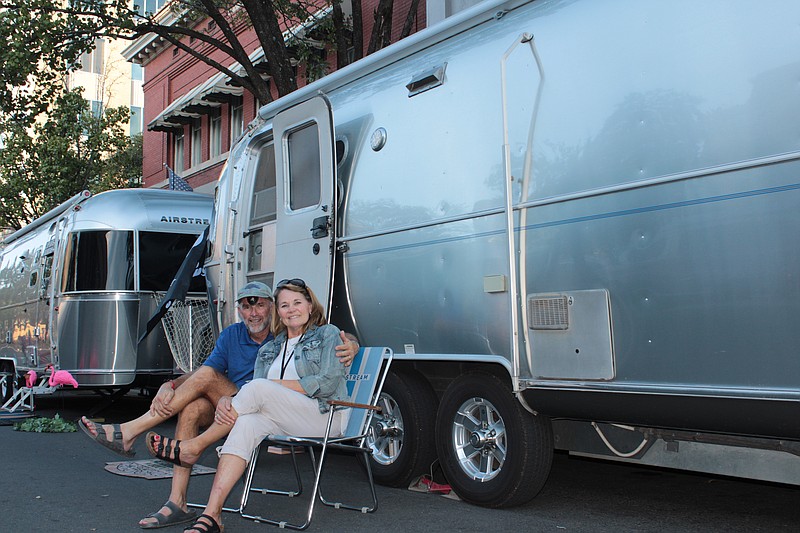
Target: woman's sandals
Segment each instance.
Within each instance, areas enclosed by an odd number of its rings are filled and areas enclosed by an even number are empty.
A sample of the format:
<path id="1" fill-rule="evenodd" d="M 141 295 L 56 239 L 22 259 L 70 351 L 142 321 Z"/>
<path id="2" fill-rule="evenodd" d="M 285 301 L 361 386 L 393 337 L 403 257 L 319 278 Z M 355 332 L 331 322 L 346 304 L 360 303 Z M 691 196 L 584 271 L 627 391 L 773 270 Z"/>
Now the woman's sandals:
<path id="1" fill-rule="evenodd" d="M 192 526 L 184 530 L 184 533 L 193 531 L 201 533 L 221 533 L 224 531 L 224 527 L 217 523 L 214 518 L 206 514 L 201 514 Z"/>
<path id="2" fill-rule="evenodd" d="M 150 454 L 155 457 L 179 466 L 191 466 L 192 463 L 182 462 L 180 455 L 180 446 L 181 440 L 178 440 L 163 436 L 151 431 L 147 433 L 145 439 L 147 448 Z"/>

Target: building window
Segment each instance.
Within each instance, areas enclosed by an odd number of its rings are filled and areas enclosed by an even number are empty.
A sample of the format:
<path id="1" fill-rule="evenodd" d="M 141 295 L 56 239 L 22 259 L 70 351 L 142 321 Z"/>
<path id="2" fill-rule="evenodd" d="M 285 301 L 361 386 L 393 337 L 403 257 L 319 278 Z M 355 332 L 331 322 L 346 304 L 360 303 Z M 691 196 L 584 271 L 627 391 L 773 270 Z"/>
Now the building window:
<path id="1" fill-rule="evenodd" d="M 202 163 L 202 135 L 201 120 L 197 119 L 192 123 L 191 130 L 191 143 L 190 147 L 191 153 L 190 166 L 193 167 Z"/>
<path id="2" fill-rule="evenodd" d="M 222 118 L 220 108 L 217 108 L 214 113 L 209 116 L 209 158 L 216 157 L 222 153 Z"/>
<path id="3" fill-rule="evenodd" d="M 80 59 L 81 69 L 82 71 L 97 74 L 102 74 L 104 66 L 104 43 L 103 39 L 99 38 L 94 41 L 94 49 L 84 53 Z"/>
<path id="4" fill-rule="evenodd" d="M 167 0 L 136 0 L 134 3 L 137 11 L 139 15 L 143 15 L 146 13 L 154 14 L 163 7 Z"/>
<path id="5" fill-rule="evenodd" d="M 231 104 L 230 111 L 230 131 L 231 133 L 230 144 L 232 147 L 243 131 L 244 120 L 243 109 L 243 103 L 241 98 L 238 98 L 235 102 Z"/>
<path id="6" fill-rule="evenodd" d="M 143 112 L 142 107 L 138 106 L 131 106 L 130 109 L 131 114 L 130 119 L 130 135 L 133 136 L 139 134 L 143 132 Z"/>
<path id="7" fill-rule="evenodd" d="M 174 172 L 178 174 L 182 173 L 184 169 L 184 135 L 181 131 L 181 133 L 174 134 L 173 141 L 174 154 L 173 167 Z"/>
<path id="8" fill-rule="evenodd" d="M 143 81 L 144 76 L 143 72 L 143 68 L 140 64 L 132 63 L 131 76 L 132 80 L 139 81 Z"/>
<path id="9" fill-rule="evenodd" d="M 103 105 L 101 101 L 95 100 L 89 100 L 91 113 L 94 117 L 99 118 L 102 116 L 103 109 Z"/>

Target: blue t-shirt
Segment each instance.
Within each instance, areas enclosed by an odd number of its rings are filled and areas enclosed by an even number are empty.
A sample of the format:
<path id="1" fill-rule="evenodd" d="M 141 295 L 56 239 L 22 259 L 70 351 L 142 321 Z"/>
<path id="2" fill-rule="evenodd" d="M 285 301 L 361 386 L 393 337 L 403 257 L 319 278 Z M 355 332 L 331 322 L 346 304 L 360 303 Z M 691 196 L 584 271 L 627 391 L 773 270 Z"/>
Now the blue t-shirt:
<path id="1" fill-rule="evenodd" d="M 237 322 L 224 329 L 217 340 L 212 352 L 203 364 L 227 375 L 228 379 L 240 388 L 247 382 L 253 379 L 254 366 L 259 348 L 274 337 L 271 332 L 261 344 L 256 343 L 249 335 L 246 325 L 242 322 Z"/>

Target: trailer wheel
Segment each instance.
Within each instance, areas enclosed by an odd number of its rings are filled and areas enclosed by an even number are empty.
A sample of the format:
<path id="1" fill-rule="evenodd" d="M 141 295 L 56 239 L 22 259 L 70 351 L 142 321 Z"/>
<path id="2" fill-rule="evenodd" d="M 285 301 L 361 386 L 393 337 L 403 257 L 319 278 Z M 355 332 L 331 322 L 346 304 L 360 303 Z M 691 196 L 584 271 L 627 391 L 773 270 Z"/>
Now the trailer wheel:
<path id="1" fill-rule="evenodd" d="M 12 372 L 3 372 L 0 376 L 0 405 L 4 404 L 9 399 L 13 396 L 16 391 L 16 377 L 12 370 Z"/>
<path id="2" fill-rule="evenodd" d="M 509 386 L 497 376 L 486 373 L 462 375 L 452 383 L 444 393 L 437 415 L 437 450 L 446 478 L 459 497 L 473 504 L 497 508 L 524 504 L 537 495 L 548 478 L 553 458 L 553 435 L 549 419 L 541 415 L 535 416 L 525 410 L 513 395 Z"/>
<path id="3" fill-rule="evenodd" d="M 407 487 L 413 478 L 428 470 L 436 457 L 434 444 L 436 395 L 427 381 L 415 372 L 399 372 L 391 371 L 387 377 L 379 402 L 382 412 L 373 419 L 368 443 L 373 450 L 371 463 L 374 479 L 381 484 L 397 487 Z"/>

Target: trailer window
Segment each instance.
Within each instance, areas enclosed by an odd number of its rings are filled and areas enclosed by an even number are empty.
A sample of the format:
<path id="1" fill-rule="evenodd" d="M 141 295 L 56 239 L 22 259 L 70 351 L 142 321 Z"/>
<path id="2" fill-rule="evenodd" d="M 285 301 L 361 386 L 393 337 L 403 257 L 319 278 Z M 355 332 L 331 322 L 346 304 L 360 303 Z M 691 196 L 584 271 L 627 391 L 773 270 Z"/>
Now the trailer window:
<path id="1" fill-rule="evenodd" d="M 133 233 L 129 231 L 106 231 L 84 231 L 71 234 L 67 247 L 62 287 L 62 291 L 134 290 L 133 253 Z"/>
<path id="2" fill-rule="evenodd" d="M 292 211 L 315 205 L 320 204 L 320 183 L 321 179 L 319 135 L 317 123 L 311 123 L 289 133 L 287 140 L 287 145 L 289 168 L 289 206 Z"/>
<path id="3" fill-rule="evenodd" d="M 258 157 L 255 180 L 253 185 L 252 202 L 250 208 L 249 222 L 247 234 L 247 274 L 249 280 L 252 273 L 259 273 L 266 267 L 270 266 L 268 261 L 264 261 L 265 256 L 263 247 L 264 233 L 265 227 L 276 220 L 276 173 L 274 144 L 269 140 L 258 147 Z"/>
<path id="4" fill-rule="evenodd" d="M 166 291 L 181 265 L 191 247 L 197 239 L 197 235 L 189 234 L 176 234 L 152 232 L 139 232 L 139 259 L 140 291 Z M 189 289 L 190 292 L 205 292 L 205 282 L 202 276 L 192 278 Z"/>
<path id="5" fill-rule="evenodd" d="M 43 269 L 43 278 L 48 280 L 51 276 L 52 272 L 53 258 L 53 254 L 46 256 L 44 260 Z"/>
<path id="6" fill-rule="evenodd" d="M 275 220 L 276 216 L 276 175 L 274 145 L 270 143 L 263 146 L 260 151 L 256 171 L 256 177 L 254 186 L 252 203 L 251 208 L 251 218 L 250 227 L 255 226 L 266 222 Z"/>

